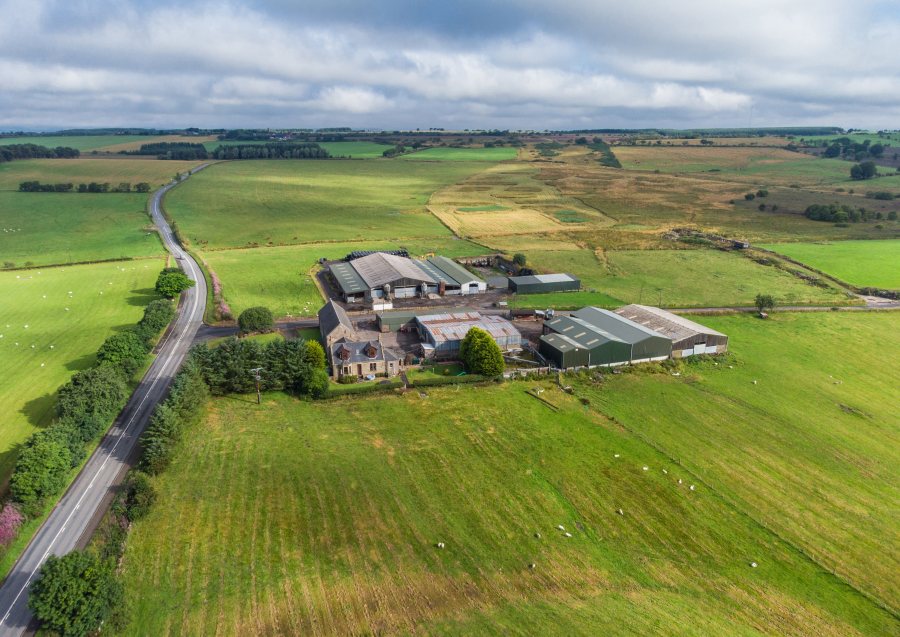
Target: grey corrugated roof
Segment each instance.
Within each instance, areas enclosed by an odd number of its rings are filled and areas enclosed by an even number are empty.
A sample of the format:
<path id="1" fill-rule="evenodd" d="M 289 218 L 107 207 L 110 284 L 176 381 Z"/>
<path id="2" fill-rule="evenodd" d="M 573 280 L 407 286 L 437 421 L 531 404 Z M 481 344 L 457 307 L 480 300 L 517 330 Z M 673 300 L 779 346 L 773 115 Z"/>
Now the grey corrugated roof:
<path id="1" fill-rule="evenodd" d="M 611 341 L 623 343 L 629 342 L 612 333 L 575 316 L 559 316 L 545 323 L 560 335 L 564 336 L 574 342 L 580 347 L 587 349 L 592 349 Z"/>
<path id="2" fill-rule="evenodd" d="M 620 339 L 632 344 L 640 342 L 650 337 L 668 338 L 666 336 L 608 310 L 594 307 L 586 307 L 573 313 L 574 317 L 579 318 L 591 325 L 614 335 Z"/>
<path id="3" fill-rule="evenodd" d="M 343 326 L 351 331 L 355 331 L 349 317 L 344 309 L 332 300 L 331 300 L 319 310 L 318 315 L 320 330 L 323 334 L 329 334 L 335 330 L 339 325 Z"/>
<path id="4" fill-rule="evenodd" d="M 332 274 L 345 294 L 352 294 L 365 291 L 370 289 L 352 266 L 348 263 L 334 263 L 329 266 Z"/>
<path id="5" fill-rule="evenodd" d="M 451 286 L 457 286 L 461 285 L 461 282 L 453 278 L 448 274 L 431 263 L 424 261 L 416 260 L 416 264 L 426 272 L 432 276 L 437 281 L 442 281 Z"/>
<path id="6" fill-rule="evenodd" d="M 351 261 L 352 267 L 370 288 L 378 288 L 384 285 L 403 278 L 432 283 L 437 283 L 433 277 L 425 272 L 411 259 L 382 253 L 376 253 Z"/>
<path id="7" fill-rule="evenodd" d="M 493 315 L 484 316 L 477 312 L 464 313 L 458 312 L 438 314 L 417 317 L 417 321 L 432 334 L 436 343 L 445 341 L 462 340 L 472 327 L 477 327 L 489 333 L 493 338 L 514 337 L 521 337 L 521 335 L 511 322 L 501 317 Z"/>
<path id="8" fill-rule="evenodd" d="M 680 341 L 701 334 L 720 336 L 724 337 L 725 335 L 717 331 L 667 311 L 654 307 L 635 304 L 630 304 L 617 309 L 615 313 L 637 323 L 666 336 L 674 341 Z"/>
<path id="9" fill-rule="evenodd" d="M 442 256 L 436 256 L 429 259 L 429 262 L 455 280 L 459 284 L 474 282 L 484 284 L 484 281 L 479 278 L 457 263 L 446 257 Z"/>
<path id="10" fill-rule="evenodd" d="M 550 274 L 530 275 L 509 277 L 509 279 L 518 285 L 521 284 L 547 283 L 566 282 L 575 282 L 579 280 L 568 274 L 561 273 L 557 274 Z"/>
<path id="11" fill-rule="evenodd" d="M 540 340 L 545 341 L 561 352 L 571 351 L 579 348 L 580 346 L 577 342 L 561 334 L 551 333 L 552 334 L 541 335 Z"/>

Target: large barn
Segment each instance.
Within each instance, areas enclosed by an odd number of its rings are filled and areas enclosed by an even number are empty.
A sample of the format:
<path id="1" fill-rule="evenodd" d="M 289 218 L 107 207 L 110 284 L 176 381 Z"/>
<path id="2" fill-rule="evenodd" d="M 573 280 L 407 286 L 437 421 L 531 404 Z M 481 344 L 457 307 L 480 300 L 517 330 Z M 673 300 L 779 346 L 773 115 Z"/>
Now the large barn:
<path id="1" fill-rule="evenodd" d="M 576 291 L 580 289 L 580 280 L 568 274 L 543 274 L 508 277 L 508 290 L 513 293 L 524 294 L 544 293 L 566 291 Z"/>
<path id="2" fill-rule="evenodd" d="M 352 303 L 384 298 L 412 298 L 429 294 L 450 295 L 466 295 L 486 292 L 486 283 L 458 264 L 440 255 L 426 260 L 418 260 L 383 252 L 376 252 L 348 261 L 334 263 L 329 266 L 329 272 L 344 301 Z"/>
<path id="3" fill-rule="evenodd" d="M 617 314 L 666 336 L 672 341 L 672 358 L 679 358 L 699 354 L 715 354 L 727 352 L 728 337 L 717 331 L 680 316 L 659 308 L 635 304 L 631 304 L 615 310 Z"/>

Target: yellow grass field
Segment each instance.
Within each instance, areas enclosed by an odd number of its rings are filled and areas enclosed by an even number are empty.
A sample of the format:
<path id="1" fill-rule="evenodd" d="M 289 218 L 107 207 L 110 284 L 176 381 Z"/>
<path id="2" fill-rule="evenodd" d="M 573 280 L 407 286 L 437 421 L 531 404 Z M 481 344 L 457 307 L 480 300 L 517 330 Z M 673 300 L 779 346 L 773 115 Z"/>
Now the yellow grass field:
<path id="1" fill-rule="evenodd" d="M 94 158 L 87 156 L 79 159 L 39 159 L 19 161 L 0 164 L 0 190 L 17 190 L 19 183 L 26 181 L 39 181 L 43 183 L 73 183 L 106 182 L 115 185 L 121 182 L 129 182 L 133 185 L 140 182 L 149 182 L 154 189 L 172 180 L 177 171 L 183 173 L 203 162 L 197 161 L 162 161 L 154 159 L 124 157 L 116 158 Z"/>
<path id="2" fill-rule="evenodd" d="M 145 144 L 166 142 L 171 143 L 188 143 L 201 144 L 205 142 L 212 142 L 218 139 L 214 136 L 192 136 L 170 135 L 148 137 L 141 140 L 109 145 L 96 149 L 101 152 L 112 153 L 117 153 L 121 151 L 134 151 L 139 150 L 140 146 Z"/>

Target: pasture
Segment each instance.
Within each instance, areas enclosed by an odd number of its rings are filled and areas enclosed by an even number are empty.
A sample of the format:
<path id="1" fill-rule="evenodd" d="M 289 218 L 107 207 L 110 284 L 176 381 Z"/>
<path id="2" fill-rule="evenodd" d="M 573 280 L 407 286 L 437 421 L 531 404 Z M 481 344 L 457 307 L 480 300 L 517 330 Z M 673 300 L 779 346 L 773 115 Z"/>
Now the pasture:
<path id="1" fill-rule="evenodd" d="M 107 182 L 114 186 L 122 182 L 129 182 L 133 185 L 140 182 L 147 182 L 155 189 L 171 181 L 176 173 L 185 173 L 202 162 L 196 161 L 163 161 L 152 159 L 129 157 L 103 158 L 55 159 L 39 159 L 10 162 L 0 164 L 0 190 L 17 190 L 20 183 L 24 181 L 39 181 L 43 183 L 71 183 L 76 184 L 94 182 L 102 183 Z"/>
<path id="2" fill-rule="evenodd" d="M 249 249 L 226 250 L 203 252 L 202 257 L 223 283 L 223 295 L 235 316 L 248 307 L 263 305 L 271 309 L 275 317 L 314 316 L 325 301 L 312 278 L 319 258 L 338 259 L 355 250 L 391 249 L 406 248 L 413 257 L 432 252 L 450 257 L 479 255 L 488 252 L 486 248 L 466 241 L 443 239 L 425 242 L 386 243 L 382 242 L 346 243 L 329 243 Z"/>
<path id="3" fill-rule="evenodd" d="M 861 287 L 878 287 L 890 289 L 900 289 L 900 240 L 889 240 L 885 241 L 843 241 L 827 243 L 793 243 L 775 244 L 760 246 L 787 256 L 831 275 L 844 282 Z"/>
<path id="4" fill-rule="evenodd" d="M 150 261 L 95 264 L 0 273 L 0 371 L 0 477 L 0 483 L 5 484 L 15 462 L 16 447 L 37 428 L 49 425 L 55 406 L 55 390 L 75 372 L 93 364 L 95 351 L 110 334 L 139 320 L 146 304 L 156 297 L 153 286 L 163 263 L 162 259 Z"/>
<path id="5" fill-rule="evenodd" d="M 219 163 L 196 175 L 167 196 L 166 208 L 177 223 L 182 235 L 193 245 L 201 249 L 306 243 L 326 241 L 381 240 L 397 241 L 427 237 L 451 237 L 450 232 L 424 208 L 432 192 L 486 168 L 480 162 L 308 161 L 258 161 Z"/>
<path id="6" fill-rule="evenodd" d="M 0 252 L 3 264 L 11 263 L 15 266 L 59 264 L 100 260 L 154 256 L 163 254 L 164 250 L 145 210 L 147 194 L 25 193 L 0 191 Z"/>
<path id="7" fill-rule="evenodd" d="M 381 158 L 384 151 L 394 146 L 366 141 L 340 141 L 338 142 L 316 142 L 330 153 L 334 158 L 343 158 L 364 159 Z M 212 139 L 203 141 L 205 147 L 209 152 L 221 146 L 228 146 L 273 143 L 264 141 L 221 141 Z"/>
<path id="8" fill-rule="evenodd" d="M 652 445 L 546 382 L 544 397 L 561 408 L 557 414 L 524 392 L 534 383 L 510 383 L 500 386 L 450 388 L 310 403 L 271 393 L 260 407 L 248 396 L 215 400 L 167 471 L 154 480 L 159 495 L 149 515 L 133 525 L 122 568 L 130 622 L 123 634 L 302 634 L 325 635 L 372 634 L 685 634 L 877 635 L 897 631 L 897 619 L 845 585 L 730 502 L 732 488 L 704 475 L 702 482 Z M 711 445 L 698 444 L 691 450 L 713 456 Z M 783 462 L 785 448 L 766 449 Z"/>
<path id="9" fill-rule="evenodd" d="M 399 158 L 410 161 L 475 161 L 496 162 L 517 159 L 517 149 L 510 147 L 480 148 L 470 147 L 463 148 L 445 147 L 433 147 L 403 155 Z"/>
<path id="10" fill-rule="evenodd" d="M 581 279 L 584 291 L 549 294 L 517 295 L 510 300 L 511 305 L 518 307 L 540 307 L 573 308 L 596 303 L 606 307 L 629 303 L 640 303 L 669 307 L 701 307 L 752 306 L 757 293 L 771 293 L 780 305 L 845 305 L 850 302 L 845 293 L 834 288 L 821 288 L 810 285 L 787 273 L 770 266 L 762 266 L 738 254 L 711 250 L 627 250 L 609 251 L 584 249 L 561 251 L 526 251 L 529 266 L 541 272 L 566 272 Z"/>
<path id="11" fill-rule="evenodd" d="M 161 138 L 157 136 L 143 135 L 91 135 L 49 136 L 0 137 L 0 145 L 23 144 L 33 144 L 53 148 L 61 146 L 77 149 L 83 153 L 95 150 L 105 150 L 109 147 L 118 147 L 124 144 L 134 144 L 149 143 Z"/>
<path id="12" fill-rule="evenodd" d="M 893 313 L 816 313 L 808 314 L 779 314 L 766 322 L 747 316 L 702 318 L 702 322 L 729 335 L 733 359 L 685 366 L 680 376 L 629 374 L 613 378 L 584 394 L 603 412 L 612 416 L 626 430 L 652 443 L 728 501 L 813 557 L 821 565 L 895 610 L 900 609 L 900 590 L 898 586 L 900 527 L 895 508 L 900 496 L 900 430 L 896 410 L 900 395 L 894 362 L 900 357 L 900 315 Z M 883 634 L 897 634 L 896 616 L 893 628 Z"/>

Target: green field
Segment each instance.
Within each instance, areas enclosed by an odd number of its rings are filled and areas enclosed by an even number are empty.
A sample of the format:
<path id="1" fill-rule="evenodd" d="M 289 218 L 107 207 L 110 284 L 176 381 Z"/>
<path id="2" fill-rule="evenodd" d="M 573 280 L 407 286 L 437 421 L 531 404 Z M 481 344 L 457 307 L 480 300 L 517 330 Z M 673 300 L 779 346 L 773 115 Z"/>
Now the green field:
<path id="1" fill-rule="evenodd" d="M 343 157 L 357 159 L 381 158 L 384 151 L 393 147 L 389 145 L 366 141 L 343 141 L 341 142 L 316 142 L 334 157 L 339 158 Z M 207 141 L 203 143 L 207 150 L 211 151 L 221 146 L 245 145 L 270 143 L 272 142 L 248 141 Z"/>
<path id="2" fill-rule="evenodd" d="M 403 160 L 456 161 L 477 161 L 496 162 L 515 159 L 517 155 L 517 149 L 510 147 L 484 148 L 469 148 L 435 147 L 400 156 Z"/>
<path id="3" fill-rule="evenodd" d="M 319 241 L 378 240 L 399 240 L 420 237 L 449 237 L 450 233 L 424 206 L 432 192 L 441 187 L 458 181 L 484 168 L 480 162 L 429 162 L 411 163 L 392 161 L 351 162 L 346 161 L 261 161 L 228 162 L 206 169 L 167 196 L 166 207 L 188 241 L 200 248 L 237 247 L 253 245 L 310 243 Z"/>
<path id="4" fill-rule="evenodd" d="M 105 147 L 134 142 L 142 142 L 149 143 L 159 138 L 154 136 L 138 135 L 78 135 L 74 136 L 37 136 L 15 137 L 0 137 L 0 145 L 23 144 L 33 144 L 53 148 L 61 146 L 78 149 L 83 152 L 101 149 Z"/>
<path id="5" fill-rule="evenodd" d="M 517 295 L 510 304 L 519 307 L 546 307 L 571 308 L 591 304 L 604 306 L 617 305 L 616 300 L 626 303 L 640 303 L 671 307 L 697 307 L 752 306 L 757 293 L 771 293 L 780 305 L 832 305 L 849 303 L 846 294 L 834 288 L 823 289 L 808 284 L 778 269 L 759 265 L 739 254 L 710 250 L 626 250 L 595 253 L 589 250 L 549 251 L 535 251 L 527 252 L 528 265 L 542 272 L 565 272 L 580 278 L 584 291 L 551 294 Z"/>
<path id="6" fill-rule="evenodd" d="M 324 302 L 310 274 L 319 258 L 338 259 L 355 250 L 393 249 L 406 248 L 413 257 L 432 252 L 450 257 L 477 255 L 488 252 L 484 247 L 465 241 L 444 238 L 428 241 L 391 243 L 377 242 L 353 243 L 330 243 L 263 248 L 211 251 L 202 253 L 203 258 L 223 283 L 223 295 L 235 316 L 248 307 L 263 305 L 271 309 L 276 317 L 315 315 Z"/>
<path id="7" fill-rule="evenodd" d="M 96 348 L 113 332 L 139 320 L 146 304 L 155 297 L 153 286 L 163 261 L 147 261 L 85 265 L 0 273 L 0 372 L 0 478 L 0 483 L 5 483 L 15 461 L 15 447 L 37 428 L 49 424 L 55 404 L 54 392 L 75 372 L 93 365 Z"/>
<path id="8" fill-rule="evenodd" d="M 162 161 L 154 159 L 120 157 L 122 158 L 40 159 L 0 163 L 0 190 L 17 190 L 20 183 L 24 181 L 39 181 L 43 183 L 71 183 L 76 184 L 94 182 L 107 182 L 114 186 L 122 182 L 129 182 L 133 185 L 140 182 L 149 182 L 154 189 L 170 181 L 177 172 L 185 173 L 202 162 L 196 161 Z M 44 193 L 29 193 L 39 195 Z"/>
<path id="9" fill-rule="evenodd" d="M 0 254 L 3 262 L 12 262 L 19 268 L 27 263 L 41 265 L 160 255 L 165 252 L 145 210 L 147 194 L 22 193 L 0 191 Z"/>
<path id="10" fill-rule="evenodd" d="M 819 313 L 783 315 L 765 322 L 751 317 L 704 317 L 702 322 L 729 335 L 735 368 L 708 363 L 679 377 L 620 376 L 589 396 L 628 430 L 648 439 L 721 494 L 726 499 L 814 557 L 821 564 L 894 609 L 900 608 L 900 552 L 900 525 L 895 504 L 900 500 L 900 429 L 895 406 L 900 402 L 895 366 L 884 362 L 900 358 L 900 315 L 893 313 L 865 314 Z"/>
<path id="11" fill-rule="evenodd" d="M 762 321 L 744 317 L 711 319 L 709 324 L 731 335 L 732 359 L 688 365 L 681 376 L 628 374 L 595 384 L 575 380 L 577 394 L 590 400 L 590 408 L 546 382 L 543 397 L 562 409 L 557 413 L 524 392 L 536 382 L 452 388 L 310 403 L 271 393 L 260 407 L 249 397 L 216 400 L 167 471 L 155 481 L 160 495 L 149 516 L 134 525 L 122 566 L 131 624 L 124 634 L 484 634 L 885 635 L 900 631 L 897 618 L 851 587 L 855 587 L 896 608 L 897 520 L 890 508 L 898 496 L 897 422 L 891 408 L 900 398 L 892 376 L 874 363 L 885 355 L 883 336 L 897 331 L 894 315 L 815 314 Z M 832 356 L 849 345 L 855 357 Z M 894 338 L 888 356 L 900 355 Z"/>
<path id="12" fill-rule="evenodd" d="M 847 283 L 862 287 L 868 286 L 892 289 L 900 289 L 900 239 L 886 241 L 842 241 L 830 243 L 790 243 L 765 245 L 761 247 L 780 253 L 831 275 Z"/>

